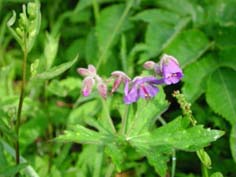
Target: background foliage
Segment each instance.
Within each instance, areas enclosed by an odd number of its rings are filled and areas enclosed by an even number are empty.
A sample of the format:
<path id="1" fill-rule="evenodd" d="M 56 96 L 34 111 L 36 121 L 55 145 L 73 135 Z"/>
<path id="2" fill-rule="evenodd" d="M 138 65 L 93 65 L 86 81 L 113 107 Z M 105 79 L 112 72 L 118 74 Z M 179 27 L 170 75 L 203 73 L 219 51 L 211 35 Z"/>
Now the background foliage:
<path id="1" fill-rule="evenodd" d="M 180 89 L 192 105 L 193 114 L 197 121 L 207 127 L 224 130 L 226 135 L 206 148 L 213 162 L 211 172 L 221 171 L 227 177 L 236 176 L 235 168 L 236 156 L 236 62 L 235 54 L 236 48 L 236 0 L 205 0 L 201 1 L 191 0 L 96 0 L 63 1 L 41 0 L 41 10 L 42 18 L 40 31 L 35 44 L 30 53 L 27 69 L 27 85 L 23 111 L 23 121 L 20 133 L 21 154 L 30 164 L 26 170 L 33 167 L 40 176 L 94 176 L 97 171 L 95 163 L 97 149 L 90 145 L 81 145 L 73 143 L 58 143 L 51 140 L 73 124 L 87 124 L 92 118 L 100 116 L 101 106 L 100 102 L 92 98 L 86 99 L 80 99 L 81 78 L 76 74 L 76 68 L 94 64 L 102 76 L 108 77 L 113 70 L 122 70 L 133 76 L 141 72 L 143 62 L 150 59 L 157 61 L 160 55 L 165 53 L 175 56 L 184 70 L 184 79 L 180 85 L 165 87 L 166 98 L 172 103 L 162 116 L 168 122 L 181 113 L 171 94 L 174 89 Z M 0 0 L 0 117 L 0 133 L 1 137 L 0 150 L 0 175 L 5 176 L 11 176 L 19 169 L 24 168 L 26 164 L 15 167 L 11 157 L 13 148 L 15 114 L 19 96 L 19 88 L 21 81 L 21 70 L 22 54 L 19 46 L 15 41 L 7 28 L 7 22 L 11 17 L 13 9 L 20 13 L 22 4 L 28 2 L 27 0 Z M 177 176 L 182 177 L 200 176 L 200 162 L 194 153 L 177 151 Z M 146 176 L 157 176 L 154 169 L 147 163 L 146 159 L 142 159 L 143 165 L 136 167 L 137 173 Z M 119 104 L 114 101 L 112 115 L 113 119 L 119 121 L 119 114 L 115 110 Z M 79 60 L 74 59 L 79 52 Z M 90 158 L 93 153 L 95 158 Z M 105 167 L 101 173 L 105 173 Z"/>

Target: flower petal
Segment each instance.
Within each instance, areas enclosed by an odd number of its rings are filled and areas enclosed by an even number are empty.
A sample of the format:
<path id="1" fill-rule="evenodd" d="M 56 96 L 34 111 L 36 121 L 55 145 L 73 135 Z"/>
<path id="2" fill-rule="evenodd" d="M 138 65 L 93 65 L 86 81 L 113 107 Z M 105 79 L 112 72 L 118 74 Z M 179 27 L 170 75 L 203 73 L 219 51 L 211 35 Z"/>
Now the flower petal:
<path id="1" fill-rule="evenodd" d="M 94 79 L 91 77 L 87 77 L 83 80 L 82 87 L 82 92 L 83 96 L 89 96 L 92 90 L 93 86 L 95 83 Z"/>

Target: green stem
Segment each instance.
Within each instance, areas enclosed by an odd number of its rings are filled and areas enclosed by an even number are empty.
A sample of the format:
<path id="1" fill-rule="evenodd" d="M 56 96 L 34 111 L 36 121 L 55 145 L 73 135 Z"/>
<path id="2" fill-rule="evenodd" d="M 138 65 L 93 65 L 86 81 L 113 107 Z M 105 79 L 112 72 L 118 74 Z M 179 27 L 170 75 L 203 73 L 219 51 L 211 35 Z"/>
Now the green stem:
<path id="1" fill-rule="evenodd" d="M 16 129 L 16 134 L 17 136 L 15 148 L 16 156 L 16 164 L 18 165 L 20 162 L 20 155 L 19 150 L 20 152 L 19 141 L 19 131 L 21 124 L 21 116 L 23 104 L 24 98 L 25 87 L 26 79 L 26 66 L 28 54 L 26 40 L 24 40 L 23 56 L 22 71 L 22 82 L 21 86 L 20 95 L 18 106 L 17 112 Z M 19 173 L 17 173 L 16 176 L 17 177 L 19 176 Z"/>
<path id="2" fill-rule="evenodd" d="M 172 162 L 171 173 L 171 177 L 175 177 L 176 163 L 176 152 L 174 148 L 173 147 L 172 154 Z M 166 125 L 166 122 L 162 117 L 158 116 L 157 119 L 158 120 L 160 121 L 162 125 Z"/>
<path id="3" fill-rule="evenodd" d="M 96 65 L 97 70 L 98 70 L 100 66 L 104 61 L 106 58 L 107 52 L 109 49 L 111 45 L 119 30 L 120 29 L 123 22 L 128 14 L 130 9 L 132 6 L 134 0 L 130 0 L 129 2 L 128 0 L 128 4 L 125 9 L 122 15 L 114 29 L 114 30 L 111 35 L 111 36 L 108 41 L 106 45 L 105 45 L 102 53 L 100 57 L 99 58 L 97 66 Z"/>
<path id="4" fill-rule="evenodd" d="M 172 164 L 171 173 L 171 177 L 175 177 L 176 161 L 176 153 L 175 149 L 173 149 L 172 156 Z"/>
<path id="5" fill-rule="evenodd" d="M 114 126 L 113 122 L 110 116 L 108 107 L 106 101 L 102 98 L 101 98 L 103 106 L 104 112 L 105 110 L 106 118 L 110 126 L 111 129 L 115 134 L 116 130 Z"/>
<path id="6" fill-rule="evenodd" d="M 98 177 L 102 176 L 100 174 L 101 172 L 104 153 L 104 147 L 102 146 L 98 146 L 97 149 L 97 153 L 96 158 L 94 162 L 94 164 L 93 177 Z"/>
<path id="7" fill-rule="evenodd" d="M 129 105 L 126 105 L 124 115 L 122 118 L 122 120 L 121 133 L 124 135 L 127 131 L 127 125 L 128 119 L 129 109 Z"/>
<path id="8" fill-rule="evenodd" d="M 202 176 L 205 177 L 209 177 L 208 172 L 208 171 L 207 167 L 203 164 L 202 165 Z"/>
<path id="9" fill-rule="evenodd" d="M 96 25 L 99 19 L 100 14 L 99 13 L 99 6 L 97 2 L 97 0 L 94 0 L 92 1 L 93 5 L 93 9 L 96 23 Z"/>

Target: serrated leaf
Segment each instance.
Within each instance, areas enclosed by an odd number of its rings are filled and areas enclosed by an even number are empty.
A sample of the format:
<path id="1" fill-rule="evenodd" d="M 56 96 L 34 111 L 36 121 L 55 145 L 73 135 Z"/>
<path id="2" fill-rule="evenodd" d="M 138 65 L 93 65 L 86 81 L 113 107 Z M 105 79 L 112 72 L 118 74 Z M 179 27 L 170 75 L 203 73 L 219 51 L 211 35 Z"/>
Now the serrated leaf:
<path id="1" fill-rule="evenodd" d="M 236 71 L 230 69 L 224 68 L 220 68 L 222 69 L 218 69 L 213 73 L 212 74 L 207 83 L 207 90 L 206 95 L 207 101 L 210 106 L 214 111 L 222 116 L 227 120 L 233 125 L 235 125 L 236 121 L 236 94 L 235 90 L 236 86 L 236 81 L 235 74 L 236 76 Z"/>
<path id="2" fill-rule="evenodd" d="M 178 149 L 189 151 L 195 151 L 200 149 L 206 146 L 211 142 L 215 141 L 224 134 L 224 132 L 218 130 L 204 129 L 202 125 L 198 125 L 190 128 L 187 128 L 189 123 L 187 119 L 186 118 L 182 118 L 180 117 L 169 123 L 161 127 L 156 129 L 148 134 L 148 133 L 142 136 L 138 136 L 130 138 L 131 144 L 132 144 L 137 147 L 141 147 L 147 145 L 152 146 L 156 146 L 167 145 L 173 148 Z"/>
<path id="3" fill-rule="evenodd" d="M 72 67 L 75 62 L 77 61 L 78 57 L 77 55 L 74 60 L 61 64 L 57 66 L 53 67 L 50 69 L 44 72 L 40 73 L 39 73 L 33 78 L 38 79 L 46 80 L 51 79 L 57 76 L 58 76 L 64 72 L 68 69 Z"/>
<path id="4" fill-rule="evenodd" d="M 236 161 L 236 124 L 234 125 L 233 125 L 231 130 L 230 137 L 230 147 L 232 156 L 234 160 L 235 163 Z"/>
<path id="5" fill-rule="evenodd" d="M 236 56 L 234 52 L 235 50 L 236 52 L 236 45 L 235 47 L 225 48 L 224 49 L 220 51 L 219 63 L 219 67 L 229 67 L 235 70 L 236 70 Z"/>
<path id="6" fill-rule="evenodd" d="M 73 142 L 85 144 L 101 144 L 99 145 L 107 144 L 113 139 L 113 135 L 109 134 L 102 134 L 93 130 L 91 130 L 80 125 L 77 125 L 73 127 L 73 130 L 64 131 L 66 132 L 64 134 L 57 137 L 56 139 L 57 141 L 68 142 Z"/>
<path id="7" fill-rule="evenodd" d="M 150 148 L 148 152 L 146 152 L 146 155 L 149 163 L 154 167 L 156 172 L 162 177 L 165 177 L 167 172 L 168 166 L 167 167 L 167 163 L 169 160 L 170 153 L 173 151 L 169 148 L 164 147 L 166 146 L 157 146 L 159 147 L 154 147 Z"/>
<path id="8" fill-rule="evenodd" d="M 183 82 L 184 80 L 184 85 L 182 89 L 184 96 L 185 94 L 186 99 L 192 102 L 198 98 L 204 91 L 205 93 L 205 83 L 208 75 L 214 71 L 217 68 L 218 64 L 216 59 L 209 55 L 187 66 L 184 71 L 184 75 Z M 196 76 L 197 73 L 197 78 Z"/>
<path id="9" fill-rule="evenodd" d="M 172 55 L 176 57 L 180 63 L 181 67 L 184 67 L 189 64 L 193 62 L 199 58 L 202 54 L 206 52 L 206 51 L 211 45 L 211 43 L 209 43 L 207 36 L 202 32 L 198 30 L 194 29 L 192 29 L 183 32 L 174 39 L 167 47 L 164 51 L 166 53 Z"/>

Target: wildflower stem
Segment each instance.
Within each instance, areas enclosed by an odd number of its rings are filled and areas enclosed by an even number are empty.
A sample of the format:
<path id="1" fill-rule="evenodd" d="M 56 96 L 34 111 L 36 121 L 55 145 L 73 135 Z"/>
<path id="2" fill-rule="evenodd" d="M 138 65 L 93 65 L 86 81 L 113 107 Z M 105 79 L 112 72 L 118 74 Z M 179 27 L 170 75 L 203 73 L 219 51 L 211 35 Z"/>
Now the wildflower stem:
<path id="1" fill-rule="evenodd" d="M 208 177 L 209 175 L 208 176 L 208 171 L 207 167 L 203 164 L 202 165 L 202 176 L 204 177 Z"/>
<path id="2" fill-rule="evenodd" d="M 172 156 L 172 164 L 171 173 L 171 177 L 175 177 L 176 161 L 176 153 L 175 149 L 173 149 Z"/>
<path id="3" fill-rule="evenodd" d="M 19 150 L 20 152 L 19 141 L 19 131 L 21 124 L 21 116 L 23 104 L 24 98 L 25 87 L 26 79 L 26 66 L 28 54 L 26 41 L 26 37 L 25 35 L 24 40 L 23 54 L 22 71 L 22 82 L 21 86 L 20 95 L 18 106 L 17 113 L 16 127 L 16 134 L 17 136 L 15 148 L 16 162 L 17 166 L 20 162 L 20 155 Z M 16 176 L 17 177 L 19 176 L 19 173 L 17 173 Z"/>
<path id="4" fill-rule="evenodd" d="M 101 98 L 103 106 L 104 112 L 105 110 L 106 118 L 107 120 L 110 125 L 111 128 L 113 132 L 116 132 L 116 129 L 115 128 L 112 120 L 109 113 L 108 106 L 106 102 L 103 98 Z"/>
<path id="5" fill-rule="evenodd" d="M 124 115 L 122 119 L 122 122 L 121 133 L 124 134 L 127 132 L 127 125 L 128 119 L 129 109 L 129 105 L 126 105 Z"/>
<path id="6" fill-rule="evenodd" d="M 172 162 L 171 173 L 171 177 L 175 177 L 176 162 L 176 152 L 174 148 L 173 147 L 172 154 Z M 158 115 L 157 120 L 159 120 L 162 125 L 166 125 L 166 121 L 161 117 L 159 116 Z"/>

